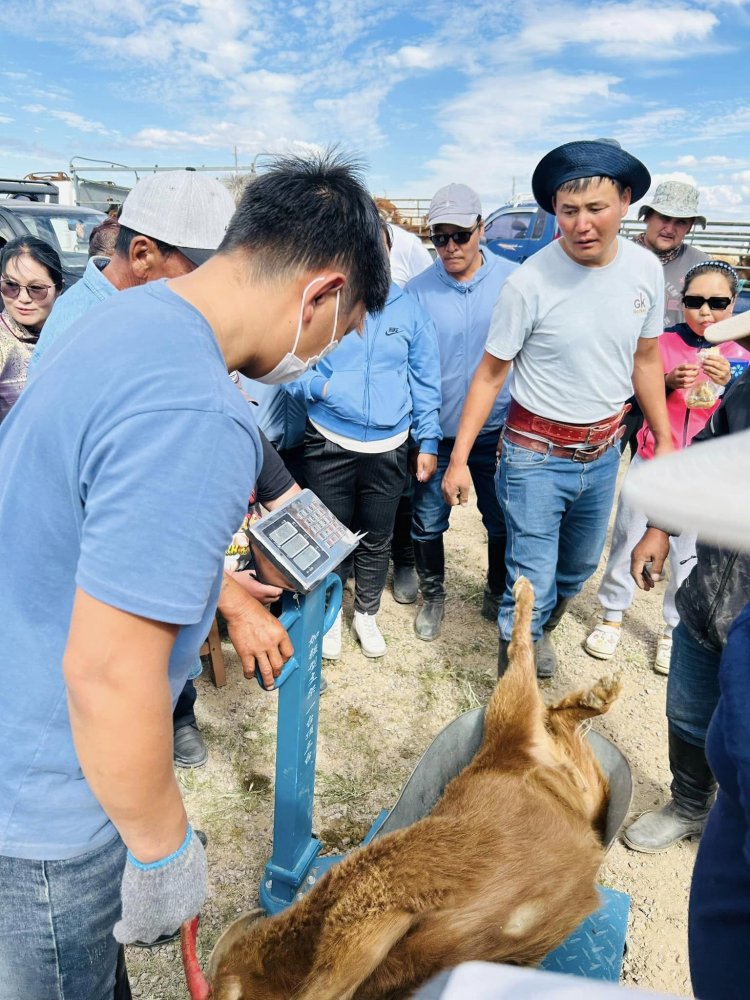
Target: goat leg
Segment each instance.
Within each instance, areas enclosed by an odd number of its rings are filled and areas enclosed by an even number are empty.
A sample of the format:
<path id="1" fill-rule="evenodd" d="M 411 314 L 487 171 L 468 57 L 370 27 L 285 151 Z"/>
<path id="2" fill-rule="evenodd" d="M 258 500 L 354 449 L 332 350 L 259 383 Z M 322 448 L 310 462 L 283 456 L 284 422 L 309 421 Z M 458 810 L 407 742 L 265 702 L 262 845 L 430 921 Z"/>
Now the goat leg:
<path id="1" fill-rule="evenodd" d="M 525 577 L 519 577 L 514 585 L 515 610 L 507 671 L 497 684 L 489 702 L 485 715 L 483 743 L 470 767 L 487 768 L 503 770 L 516 768 L 520 754 L 526 761 L 531 755 L 541 763 L 547 763 L 545 749 L 548 739 L 544 724 L 546 709 L 537 685 L 533 643 L 531 637 L 531 625 L 534 597 L 532 585 Z"/>

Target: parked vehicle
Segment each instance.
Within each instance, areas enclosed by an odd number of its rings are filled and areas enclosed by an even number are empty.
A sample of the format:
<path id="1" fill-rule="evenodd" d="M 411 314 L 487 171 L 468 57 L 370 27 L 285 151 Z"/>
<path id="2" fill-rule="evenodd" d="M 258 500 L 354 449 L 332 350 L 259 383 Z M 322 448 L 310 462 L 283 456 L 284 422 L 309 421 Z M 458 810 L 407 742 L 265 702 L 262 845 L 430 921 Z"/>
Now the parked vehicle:
<path id="1" fill-rule="evenodd" d="M 490 214 L 485 221 L 484 239 L 488 248 L 499 255 L 520 263 L 541 249 L 559 235 L 555 217 L 545 212 L 532 200 L 524 200 L 503 205 Z"/>
<path id="2" fill-rule="evenodd" d="M 23 199 L 16 196 L 0 200 L 0 247 L 13 238 L 33 234 L 53 246 L 60 255 L 66 287 L 76 282 L 82 275 L 88 261 L 88 241 L 92 229 L 106 218 L 105 214 L 90 208 L 60 205 Z"/>

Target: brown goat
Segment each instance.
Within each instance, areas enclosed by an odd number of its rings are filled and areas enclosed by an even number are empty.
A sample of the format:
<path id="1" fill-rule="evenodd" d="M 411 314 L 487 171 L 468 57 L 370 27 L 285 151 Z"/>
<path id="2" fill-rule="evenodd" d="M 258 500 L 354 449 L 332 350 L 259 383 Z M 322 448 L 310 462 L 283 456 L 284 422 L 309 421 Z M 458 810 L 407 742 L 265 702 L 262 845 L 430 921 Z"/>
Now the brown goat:
<path id="1" fill-rule="evenodd" d="M 473 760 L 448 786 L 432 813 L 413 825 L 377 839 L 340 861 L 304 898 L 273 918 L 258 920 L 258 910 L 235 921 L 218 940 L 209 962 L 209 988 L 202 978 L 191 987 L 191 997 L 221 1000 L 392 1000 L 406 996 L 440 970 L 472 959 L 535 965 L 599 905 L 594 882 L 604 853 L 601 842 L 608 796 L 607 783 L 581 730 L 581 721 L 607 711 L 619 692 L 619 680 L 602 679 L 591 690 L 571 695 L 547 709 L 537 687 L 530 627 L 534 590 L 524 577 L 514 587 L 516 606 L 508 670 L 497 685 L 486 710 L 483 741 Z M 182 940 L 191 948 L 188 931 Z"/>

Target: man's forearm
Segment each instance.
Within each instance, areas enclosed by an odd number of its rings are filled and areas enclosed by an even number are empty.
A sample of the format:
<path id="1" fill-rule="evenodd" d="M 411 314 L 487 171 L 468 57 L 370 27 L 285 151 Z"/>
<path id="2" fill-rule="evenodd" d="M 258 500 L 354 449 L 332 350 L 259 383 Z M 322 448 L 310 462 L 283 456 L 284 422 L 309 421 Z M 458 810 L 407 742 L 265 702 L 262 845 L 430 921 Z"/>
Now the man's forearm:
<path id="1" fill-rule="evenodd" d="M 479 433 L 489 416 L 496 399 L 504 384 L 512 363 L 508 361 L 503 361 L 485 353 L 474 375 L 463 408 L 450 460 L 455 464 L 466 464 L 472 447 Z"/>
<path id="2" fill-rule="evenodd" d="M 160 859 L 178 848 L 185 837 L 187 819 L 172 765 L 172 702 L 168 680 L 168 660 L 176 631 L 175 627 L 142 619 L 103 605 L 79 590 L 76 596 L 71 628 L 63 666 L 72 732 L 80 765 L 91 790 L 135 857 L 144 862 Z"/>
<path id="3" fill-rule="evenodd" d="M 634 392 L 645 419 L 657 443 L 663 448 L 671 448 L 671 430 L 666 405 L 664 371 L 658 352 L 655 357 L 635 358 L 633 377 Z"/>

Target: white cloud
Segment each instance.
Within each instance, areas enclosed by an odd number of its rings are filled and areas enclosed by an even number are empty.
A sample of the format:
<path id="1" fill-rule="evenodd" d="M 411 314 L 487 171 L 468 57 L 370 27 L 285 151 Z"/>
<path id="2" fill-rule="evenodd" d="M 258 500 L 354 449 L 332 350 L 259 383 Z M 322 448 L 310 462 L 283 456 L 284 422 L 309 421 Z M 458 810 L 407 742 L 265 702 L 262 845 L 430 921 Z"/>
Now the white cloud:
<path id="1" fill-rule="evenodd" d="M 84 132 L 95 132 L 107 136 L 114 135 L 111 131 L 105 127 L 103 123 L 90 120 L 75 112 L 55 110 L 49 110 L 48 115 L 61 121 L 71 128 Z"/>
<path id="2" fill-rule="evenodd" d="M 386 57 L 387 64 L 398 69 L 411 69 L 432 70 L 440 67 L 451 61 L 458 58 L 457 54 L 447 49 L 432 45 L 423 45 L 419 46 L 407 45 L 402 47 L 392 54 Z"/>
<path id="3" fill-rule="evenodd" d="M 724 219 L 746 220 L 750 212 L 750 183 L 744 184 L 725 184 L 701 186 L 701 212 L 714 221 L 720 221 Z"/>
<path id="4" fill-rule="evenodd" d="M 685 122 L 688 117 L 688 112 L 682 108 L 669 107 L 665 108 L 646 108 L 635 116 L 617 121 L 614 126 L 616 136 L 623 145 L 638 147 L 654 140 L 664 143 L 668 139 L 672 137 L 682 140 L 685 133 Z"/>
<path id="5" fill-rule="evenodd" d="M 445 103 L 437 112 L 437 119 L 448 137 L 435 156 L 426 163 L 427 175 L 410 184 L 407 194 L 430 193 L 443 184 L 453 181 L 468 182 L 494 204 L 508 197 L 515 180 L 516 189 L 529 190 L 531 173 L 541 156 L 554 145 L 577 138 L 595 138 L 598 133 L 591 131 L 590 119 L 610 103 L 618 78 L 604 74 L 565 74 L 552 69 L 515 76 L 484 76 L 479 78 L 461 95 Z"/>
<path id="6" fill-rule="evenodd" d="M 552 12 L 547 8 L 541 7 L 533 12 L 519 36 L 519 45 L 530 53 L 558 53 L 568 46 L 589 46 L 599 56 L 638 61 L 671 59 L 682 56 L 693 58 L 695 53 L 691 46 L 696 42 L 705 42 L 720 22 L 713 12 L 678 3 L 662 5 L 636 2 L 593 4 L 585 9 L 571 5 L 555 7 Z"/>
<path id="7" fill-rule="evenodd" d="M 10 124 L 15 120 L 12 117 L 0 114 L 0 124 Z"/>

